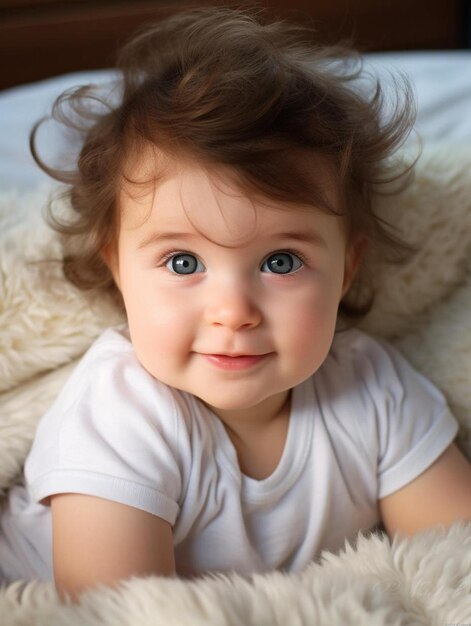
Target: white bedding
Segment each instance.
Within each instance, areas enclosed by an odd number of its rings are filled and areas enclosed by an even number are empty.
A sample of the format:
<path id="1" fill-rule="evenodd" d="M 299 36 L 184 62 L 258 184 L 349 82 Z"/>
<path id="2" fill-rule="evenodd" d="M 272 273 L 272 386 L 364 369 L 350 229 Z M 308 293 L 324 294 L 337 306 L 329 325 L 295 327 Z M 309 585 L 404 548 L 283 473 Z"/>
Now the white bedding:
<path id="1" fill-rule="evenodd" d="M 387 82 L 389 72 L 399 70 L 406 73 L 415 87 L 418 106 L 416 129 L 425 142 L 444 141 L 448 143 L 471 143 L 471 51 L 450 51 L 446 52 L 425 52 L 381 53 L 366 55 L 366 66 Z M 28 137 L 31 127 L 38 118 L 48 113 L 51 103 L 64 89 L 91 82 L 102 82 L 111 77 L 111 73 L 105 70 L 70 74 L 0 92 L 0 189 L 17 188 L 32 188 L 49 180 L 36 166 L 29 154 Z M 41 144 L 48 143 L 48 156 L 55 154 L 61 143 L 60 138 L 49 129 L 49 142 L 42 141 L 45 135 L 41 135 Z"/>

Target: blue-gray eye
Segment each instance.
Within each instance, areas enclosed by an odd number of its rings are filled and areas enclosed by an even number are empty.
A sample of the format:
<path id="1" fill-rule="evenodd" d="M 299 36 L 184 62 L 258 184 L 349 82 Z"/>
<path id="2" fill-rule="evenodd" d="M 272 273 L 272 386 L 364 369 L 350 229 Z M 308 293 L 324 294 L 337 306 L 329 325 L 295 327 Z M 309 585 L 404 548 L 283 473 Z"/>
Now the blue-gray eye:
<path id="1" fill-rule="evenodd" d="M 265 272 L 280 274 L 286 274 L 294 272 L 301 268 L 303 265 L 302 261 L 294 254 L 286 252 L 278 252 L 271 255 L 263 264 L 261 269 Z"/>
<path id="2" fill-rule="evenodd" d="M 194 255 L 186 253 L 179 254 L 176 254 L 167 261 L 166 266 L 171 272 L 182 275 L 187 275 L 204 271 L 204 267 L 202 264 Z"/>

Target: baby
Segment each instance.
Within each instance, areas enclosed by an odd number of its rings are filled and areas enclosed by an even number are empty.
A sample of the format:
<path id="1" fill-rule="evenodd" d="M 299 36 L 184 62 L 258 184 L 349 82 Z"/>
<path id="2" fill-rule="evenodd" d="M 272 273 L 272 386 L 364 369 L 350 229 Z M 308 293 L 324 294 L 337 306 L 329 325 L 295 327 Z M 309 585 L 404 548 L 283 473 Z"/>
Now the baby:
<path id="1" fill-rule="evenodd" d="M 370 337 L 348 323 L 367 312 L 372 299 L 358 279 L 365 272 L 365 249 L 377 248 L 384 256 L 406 250 L 371 209 L 373 194 L 396 175 L 390 156 L 402 142 L 412 122 L 409 95 L 389 120 L 383 119 L 379 86 L 370 98 L 358 94 L 351 79 L 359 75 L 342 49 L 316 47 L 310 30 L 279 22 L 263 22 L 244 11 L 210 8 L 181 13 L 143 31 L 124 48 L 119 63 L 122 75 L 120 101 L 97 111 L 94 88 L 82 88 L 65 97 L 88 123 L 75 175 L 42 168 L 69 185 L 73 221 L 54 223 L 65 239 L 64 272 L 78 287 L 113 292 L 125 309 L 127 324 L 106 330 L 89 350 L 40 424 L 25 467 L 25 484 L 13 487 L 1 521 L 0 568 L 2 580 L 54 579 L 61 595 L 77 598 L 82 591 L 100 583 L 110 585 L 134 575 L 197 576 L 210 572 L 299 571 L 324 550 L 334 551 L 381 523 L 391 537 L 471 517 L 471 466 L 453 442 L 458 429 L 442 395 L 384 341 Z"/>

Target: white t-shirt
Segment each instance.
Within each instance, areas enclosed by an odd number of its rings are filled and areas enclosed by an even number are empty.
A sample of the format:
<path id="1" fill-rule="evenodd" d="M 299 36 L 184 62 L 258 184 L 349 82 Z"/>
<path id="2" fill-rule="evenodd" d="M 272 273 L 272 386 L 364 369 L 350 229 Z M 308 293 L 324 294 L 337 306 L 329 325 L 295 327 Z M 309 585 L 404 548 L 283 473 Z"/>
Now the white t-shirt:
<path id="1" fill-rule="evenodd" d="M 73 492 L 98 496 L 145 510 L 168 521 L 173 527 L 177 574 L 188 577 L 211 571 L 249 573 L 277 569 L 292 571 L 301 569 L 325 550 L 337 551 L 347 539 L 353 541 L 359 530 L 369 530 L 379 522 L 377 501 L 407 484 L 429 467 L 454 439 L 458 429 L 441 393 L 410 366 L 391 346 L 354 329 L 338 334 L 322 368 L 292 391 L 292 404 L 286 444 L 278 466 L 270 476 L 260 482 L 241 473 L 236 451 L 221 421 L 197 398 L 156 381 L 137 361 L 125 327 L 107 330 L 87 352 L 49 412 L 42 418 L 25 469 L 26 487 L 14 487 L 1 522 L 0 563 L 5 579 L 52 579 L 51 518 L 47 499 L 52 493 Z"/>

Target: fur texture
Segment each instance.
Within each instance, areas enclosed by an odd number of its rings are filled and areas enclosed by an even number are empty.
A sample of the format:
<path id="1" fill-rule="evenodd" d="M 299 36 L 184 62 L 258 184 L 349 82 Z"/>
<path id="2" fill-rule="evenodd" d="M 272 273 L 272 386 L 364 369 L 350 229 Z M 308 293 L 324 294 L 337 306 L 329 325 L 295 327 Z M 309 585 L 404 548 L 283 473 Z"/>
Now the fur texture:
<path id="1" fill-rule="evenodd" d="M 355 546 L 347 544 L 338 555 L 326 552 L 301 574 L 276 573 L 247 579 L 240 576 L 207 578 L 192 582 L 154 578 L 129 580 L 115 590 L 103 589 L 87 592 L 79 605 L 59 605 L 52 583 L 16 583 L 0 591 L 0 626 L 111 625 L 212 624 L 220 626 L 329 624 L 422 625 L 471 622 L 471 523 L 456 523 L 450 530 L 434 529 L 407 540 L 390 542 L 385 535 L 359 535 Z M 392 340 L 416 367 L 443 389 L 461 426 L 458 444 L 471 459 L 471 158 L 471 150 L 439 145 L 426 148 L 417 165 L 414 184 L 398 195 L 382 198 L 376 205 L 420 250 L 411 262 L 402 267 L 376 264 L 374 273 L 379 289 L 374 308 L 361 325 L 364 329 Z M 90 300 L 63 279 L 58 261 L 61 255 L 59 240 L 46 224 L 41 211 L 50 191 L 44 189 L 28 194 L 0 194 L 0 488 L 3 493 L 19 477 L 39 419 L 60 389 L 76 362 L 103 328 L 120 321 L 122 317 L 106 299 Z"/>

